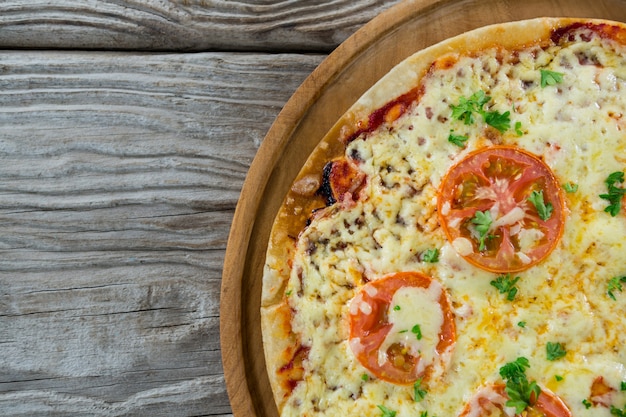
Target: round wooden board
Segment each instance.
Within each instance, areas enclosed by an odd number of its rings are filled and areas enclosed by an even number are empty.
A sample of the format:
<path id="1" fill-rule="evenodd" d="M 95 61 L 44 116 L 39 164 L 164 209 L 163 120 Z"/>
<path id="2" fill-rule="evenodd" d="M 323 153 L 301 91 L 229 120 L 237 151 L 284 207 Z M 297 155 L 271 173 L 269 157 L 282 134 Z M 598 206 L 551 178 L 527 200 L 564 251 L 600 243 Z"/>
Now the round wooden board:
<path id="1" fill-rule="evenodd" d="M 266 372 L 263 351 L 259 312 L 263 265 L 270 230 L 276 213 L 288 189 L 312 150 L 342 114 L 371 86 L 395 65 L 416 51 L 455 35 L 484 25 L 546 16 L 602 18 L 626 22 L 626 0 L 527 0 L 522 2 L 510 0 L 410 0 L 395 6 L 374 19 L 337 48 L 306 80 L 287 103 L 269 131 L 248 173 L 234 217 L 225 258 L 221 297 L 221 348 L 226 381 L 233 412 L 236 417 L 276 417 L 277 413 Z"/>

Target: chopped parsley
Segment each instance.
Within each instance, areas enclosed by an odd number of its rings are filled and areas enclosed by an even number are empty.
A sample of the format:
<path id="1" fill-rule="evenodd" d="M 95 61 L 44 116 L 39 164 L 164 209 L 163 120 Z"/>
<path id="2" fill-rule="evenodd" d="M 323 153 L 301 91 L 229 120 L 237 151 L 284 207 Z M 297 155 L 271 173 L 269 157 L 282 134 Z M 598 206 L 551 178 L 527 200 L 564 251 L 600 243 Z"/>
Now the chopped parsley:
<path id="1" fill-rule="evenodd" d="M 509 110 L 504 113 L 500 113 L 496 111 L 491 111 L 493 112 L 488 112 L 483 115 L 484 119 L 486 123 L 503 133 L 511 127 L 510 112 Z"/>
<path id="2" fill-rule="evenodd" d="M 551 217 L 553 211 L 553 207 L 551 203 L 545 203 L 543 195 L 543 191 L 536 191 L 535 189 L 527 200 L 534 205 L 540 218 L 545 221 Z"/>
<path id="3" fill-rule="evenodd" d="M 520 414 L 529 406 L 533 405 L 536 400 L 539 396 L 541 390 L 536 381 L 528 381 L 524 371 L 530 367 L 528 359 L 524 357 L 519 357 L 514 362 L 510 362 L 501 367 L 499 371 L 500 375 L 506 382 L 505 391 L 509 398 L 505 405 L 516 409 L 516 414 Z"/>
<path id="4" fill-rule="evenodd" d="M 421 388 L 422 377 L 415 382 L 413 386 L 414 394 L 414 402 L 418 402 L 422 401 L 425 397 L 427 393 L 427 391 Z"/>
<path id="5" fill-rule="evenodd" d="M 573 183 L 569 182 L 571 183 L 567 183 L 563 184 L 563 186 L 564 190 L 568 193 L 574 193 L 578 191 L 578 184 Z"/>
<path id="6" fill-rule="evenodd" d="M 623 409 L 620 409 L 612 405 L 611 404 L 610 410 L 610 414 L 615 416 L 622 417 L 626 417 L 626 407 L 625 405 Z"/>
<path id="7" fill-rule="evenodd" d="M 361 375 L 361 380 L 364 381 L 368 381 L 369 379 L 369 375 L 365 373 Z"/>
<path id="8" fill-rule="evenodd" d="M 501 132 L 504 132 L 511 127 L 510 110 L 503 113 L 496 111 L 487 111 L 483 108 L 492 98 L 486 95 L 484 91 L 481 90 L 476 92 L 468 98 L 460 97 L 458 105 L 451 105 L 453 119 L 462 120 L 467 125 L 474 124 L 474 113 L 479 114 L 487 124 L 495 128 Z"/>
<path id="9" fill-rule="evenodd" d="M 607 293 L 612 300 L 616 301 L 615 291 L 617 291 L 622 292 L 623 290 L 622 283 L 626 283 L 626 276 L 621 276 L 623 277 L 614 277 L 609 280 L 608 285 Z"/>
<path id="10" fill-rule="evenodd" d="M 396 415 L 396 411 L 393 411 L 389 409 L 383 405 L 378 405 L 377 407 L 381 410 L 382 414 L 381 413 L 381 417 L 395 417 Z"/>
<path id="11" fill-rule="evenodd" d="M 519 281 L 520 277 L 511 278 L 510 273 L 505 274 L 507 275 L 500 276 L 490 282 L 490 284 L 498 290 L 500 294 L 507 294 L 506 300 L 513 301 L 518 291 L 517 287 L 514 285 Z"/>
<path id="12" fill-rule="evenodd" d="M 452 130 L 448 137 L 448 142 L 452 143 L 453 144 L 462 148 L 465 146 L 465 142 L 470 139 L 469 138 L 468 136 L 458 135 L 452 134 Z"/>
<path id="13" fill-rule="evenodd" d="M 624 381 L 622 381 L 620 386 L 620 390 L 622 391 L 626 391 L 626 382 Z"/>
<path id="14" fill-rule="evenodd" d="M 515 128 L 514 126 L 515 131 L 518 136 L 523 136 L 524 133 L 521 128 L 522 124 L 519 120 L 518 122 L 515 123 Z"/>
<path id="15" fill-rule="evenodd" d="M 587 409 L 591 408 L 592 404 L 588 399 L 584 399 L 583 398 L 582 403 L 585 407 Z"/>
<path id="16" fill-rule="evenodd" d="M 554 361 L 564 357 L 567 353 L 563 344 L 558 342 L 548 342 L 546 346 L 547 359 L 550 361 Z"/>
<path id="17" fill-rule="evenodd" d="M 564 378 L 560 375 L 555 375 L 555 379 L 558 383 L 559 382 L 563 381 Z"/>
<path id="18" fill-rule="evenodd" d="M 469 99 L 464 97 L 460 97 L 458 105 L 451 105 L 452 111 L 452 118 L 463 121 L 467 125 L 474 124 L 474 119 L 473 114 L 475 113 L 484 114 L 483 106 L 491 100 L 491 97 L 487 96 L 484 91 L 480 90 L 472 95 Z"/>
<path id="19" fill-rule="evenodd" d="M 520 327 L 523 328 L 525 328 L 527 323 L 525 322 L 527 321 L 520 321 L 516 324 Z"/>
<path id="20" fill-rule="evenodd" d="M 423 336 L 421 330 L 421 328 L 419 324 L 416 324 L 411 330 L 412 333 L 416 335 L 417 340 L 421 340 Z"/>
<path id="21" fill-rule="evenodd" d="M 491 214 L 488 210 L 483 211 L 485 212 L 477 211 L 471 221 L 475 225 L 475 229 L 479 236 L 479 250 L 482 251 L 486 249 L 486 245 L 485 240 L 489 237 L 488 233 L 491 226 L 493 222 Z"/>
<path id="22" fill-rule="evenodd" d="M 429 263 L 437 263 L 439 260 L 439 251 L 436 247 L 435 249 L 429 249 L 423 253 L 422 258 L 423 261 Z"/>
<path id="23" fill-rule="evenodd" d="M 603 210 L 614 217 L 620 212 L 621 206 L 621 200 L 626 193 L 626 189 L 615 186 L 624 182 L 624 172 L 618 171 L 610 174 L 605 181 L 609 193 L 599 195 L 600 198 L 607 200 L 610 204 Z"/>
<path id="24" fill-rule="evenodd" d="M 395 305 L 393 308 L 394 311 L 398 311 L 402 309 L 401 308 L 400 305 Z"/>
<path id="25" fill-rule="evenodd" d="M 541 81 L 541 87 L 544 88 L 547 86 L 555 85 L 562 82 L 564 74 L 558 72 L 542 69 L 540 69 Z"/>

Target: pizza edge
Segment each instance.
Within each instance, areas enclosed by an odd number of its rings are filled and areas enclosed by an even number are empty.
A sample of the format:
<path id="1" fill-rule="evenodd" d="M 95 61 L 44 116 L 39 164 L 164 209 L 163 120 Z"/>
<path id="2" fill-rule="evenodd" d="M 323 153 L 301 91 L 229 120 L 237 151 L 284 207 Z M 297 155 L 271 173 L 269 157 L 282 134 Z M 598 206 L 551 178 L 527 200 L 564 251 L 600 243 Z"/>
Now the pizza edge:
<path id="1" fill-rule="evenodd" d="M 339 119 L 315 148 L 298 174 L 280 207 L 271 229 L 262 278 L 261 311 L 261 324 L 266 368 L 274 399 L 280 413 L 293 388 L 294 363 L 301 351 L 297 337 L 291 330 L 290 322 L 293 313 L 286 301 L 284 291 L 291 272 L 290 261 L 293 256 L 298 235 L 304 228 L 312 210 L 319 207 L 322 200 L 315 197 L 315 185 L 319 183 L 319 177 L 325 163 L 343 154 L 345 147 L 344 139 L 354 133 L 357 122 L 367 120 L 370 114 L 391 101 L 416 88 L 436 60 L 444 55 L 453 54 L 462 55 L 476 53 L 496 46 L 506 49 L 519 49 L 547 42 L 556 30 L 578 23 L 605 24 L 625 27 L 623 23 L 600 19 L 553 17 L 539 18 L 495 24 L 471 30 L 416 52 L 399 63 L 361 96 Z"/>

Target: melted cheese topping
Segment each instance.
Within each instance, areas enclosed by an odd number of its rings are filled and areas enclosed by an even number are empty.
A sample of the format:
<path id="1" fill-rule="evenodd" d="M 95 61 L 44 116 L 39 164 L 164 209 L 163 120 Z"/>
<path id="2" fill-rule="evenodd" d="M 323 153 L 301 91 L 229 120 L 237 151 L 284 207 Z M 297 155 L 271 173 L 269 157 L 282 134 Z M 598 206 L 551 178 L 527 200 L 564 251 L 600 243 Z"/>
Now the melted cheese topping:
<path id="1" fill-rule="evenodd" d="M 604 181 L 610 172 L 626 170 L 626 48 L 588 32 L 561 46 L 537 47 L 508 54 L 504 51 L 488 50 L 478 56 L 460 57 L 452 67 L 432 71 L 423 81 L 425 94 L 403 117 L 351 142 L 345 154 L 357 157 L 367 180 L 358 200 L 348 208 L 335 204 L 315 216 L 299 238 L 287 293 L 294 315 L 291 327 L 310 350 L 304 364 L 304 375 L 283 408 L 282 416 L 381 416 L 380 404 L 396 412 L 397 417 L 415 416 L 427 411 L 429 416 L 456 416 L 483 386 L 501 381 L 498 368 L 522 355 L 529 359 L 528 378 L 560 395 L 575 416 L 611 416 L 607 406 L 584 407 L 594 379 L 600 375 L 613 390 L 610 402 L 622 410 L 626 396 L 619 386 L 626 378 L 626 292 L 614 291 L 615 301 L 607 295 L 609 279 L 626 275 L 626 214 L 612 217 L 603 211 L 607 203 L 598 196 L 606 192 Z M 460 239 L 447 243 L 436 216 L 437 189 L 446 170 L 469 152 L 494 142 L 518 146 L 542 157 L 562 183 L 578 183 L 578 191 L 566 194 L 567 214 L 564 235 L 556 248 L 546 260 L 519 274 L 517 297 L 510 302 L 489 283 L 498 276 L 467 263 L 461 256 L 471 250 L 471 242 Z M 363 282 L 402 270 L 418 270 L 434 278 L 449 293 L 455 315 L 457 339 L 447 367 L 421 383 L 427 394 L 422 402 L 413 400 L 413 387 L 398 386 L 370 377 L 349 348 L 347 322 L 350 312 L 367 314 L 367 307 L 350 303 Z M 387 344 L 406 336 L 398 331 L 419 322 L 426 339 L 412 341 L 414 348 L 429 352 L 434 342 L 425 336 L 436 334 L 442 320 L 431 290 L 409 289 L 398 291 L 393 302 L 403 306 L 388 318 L 394 325 Z M 500 135 L 478 118 L 471 126 L 451 118 L 451 105 L 482 89 L 492 98 L 487 107 L 500 112 L 511 111 L 512 126 L 518 124 L 524 134 L 519 137 L 513 128 Z M 561 84 L 540 87 L 540 67 L 564 74 Z M 562 359 L 549 360 L 545 351 L 548 343 L 562 343 L 567 353 Z M 420 255 L 432 247 L 440 250 L 439 263 L 422 263 Z M 522 248 L 541 238 L 536 232 L 519 230 Z M 448 142 L 450 132 L 469 137 L 464 150 Z M 501 213 L 501 220 L 514 224 L 523 213 Z"/>
<path id="2" fill-rule="evenodd" d="M 443 313 L 439 304 L 442 288 L 434 281 L 428 289 L 409 287 L 400 288 L 394 295 L 391 304 L 394 308 L 390 309 L 388 316 L 388 321 L 392 326 L 387 336 L 379 349 L 379 365 L 383 365 L 388 359 L 385 353 L 392 344 L 399 344 L 406 347 L 412 356 L 421 358 L 419 364 L 423 368 L 433 364 L 438 356 L 436 349 L 439 339 L 439 334 L 444 321 Z"/>

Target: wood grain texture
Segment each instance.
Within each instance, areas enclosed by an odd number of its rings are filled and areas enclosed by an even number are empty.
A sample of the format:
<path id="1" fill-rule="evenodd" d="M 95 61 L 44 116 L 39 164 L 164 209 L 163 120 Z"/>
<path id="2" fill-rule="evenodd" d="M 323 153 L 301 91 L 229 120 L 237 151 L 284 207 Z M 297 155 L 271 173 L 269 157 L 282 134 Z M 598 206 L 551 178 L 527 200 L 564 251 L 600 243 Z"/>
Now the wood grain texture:
<path id="1" fill-rule="evenodd" d="M 472 29 L 490 24 L 546 16 L 594 17 L 626 21 L 626 0 L 599 0 L 592 2 L 585 0 L 528 0 L 524 2 L 493 0 L 408 0 L 374 19 L 334 51 L 298 89 L 283 109 L 267 135 L 250 169 L 236 210 L 225 260 L 222 288 L 221 318 L 223 324 L 221 329 L 222 345 L 234 348 L 223 353 L 226 377 L 235 417 L 277 417 L 264 362 L 259 313 L 264 260 L 271 226 L 282 200 L 310 153 L 336 121 L 355 100 L 398 62 L 424 47 Z"/>
<path id="2" fill-rule="evenodd" d="M 219 299 L 224 252 L 234 209 L 249 166 L 269 126 L 289 96 L 322 59 L 321 55 L 280 55 L 241 53 L 159 54 L 64 52 L 4 52 L 0 52 L 0 311 L 0 414 L 15 416 L 135 416 L 230 415 L 231 411 L 225 387 L 219 340 Z"/>
<path id="3" fill-rule="evenodd" d="M 278 2 L 263 0 L 227 1 L 217 0 L 140 0 L 99 1 L 63 0 L 51 2 L 47 0 L 9 0 L 0 2 L 0 45 L 7 48 L 91 49 L 114 50 L 207 51 L 214 50 L 311 51 L 330 51 L 376 15 L 399 1 L 367 0 L 358 1 L 348 0 L 318 1 L 288 0 Z"/>

